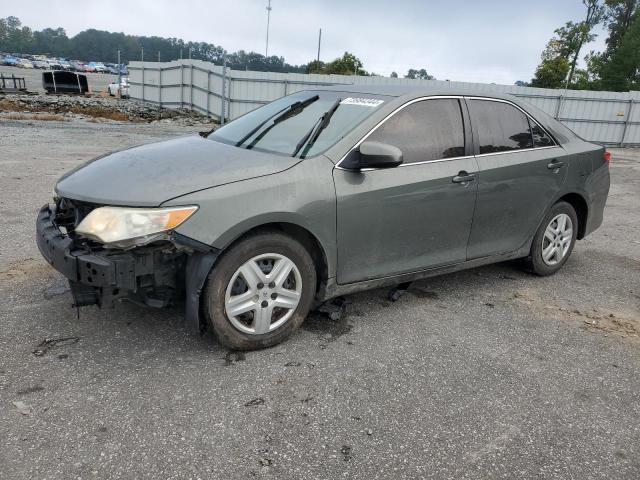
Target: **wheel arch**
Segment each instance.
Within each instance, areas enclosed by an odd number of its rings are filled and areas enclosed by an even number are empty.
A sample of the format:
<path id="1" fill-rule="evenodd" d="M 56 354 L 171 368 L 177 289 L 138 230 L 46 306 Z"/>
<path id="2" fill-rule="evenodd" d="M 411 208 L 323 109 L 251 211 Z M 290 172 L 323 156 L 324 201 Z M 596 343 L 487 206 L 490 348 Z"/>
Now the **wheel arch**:
<path id="1" fill-rule="evenodd" d="M 554 204 L 563 201 L 569 203 L 575 210 L 578 221 L 577 239 L 582 239 L 585 235 L 588 217 L 588 204 L 584 196 L 576 192 L 571 192 L 565 194 L 558 198 Z"/>
<path id="2" fill-rule="evenodd" d="M 321 287 L 326 284 L 329 274 L 329 260 L 326 249 L 318 237 L 309 229 L 297 223 L 286 221 L 270 221 L 257 224 L 245 229 L 241 233 L 237 234 L 221 248 L 222 253 L 231 248 L 240 241 L 247 237 L 257 233 L 278 231 L 285 234 L 293 238 L 304 246 L 312 257 L 316 271 L 317 280 L 316 292 L 320 291 Z"/>

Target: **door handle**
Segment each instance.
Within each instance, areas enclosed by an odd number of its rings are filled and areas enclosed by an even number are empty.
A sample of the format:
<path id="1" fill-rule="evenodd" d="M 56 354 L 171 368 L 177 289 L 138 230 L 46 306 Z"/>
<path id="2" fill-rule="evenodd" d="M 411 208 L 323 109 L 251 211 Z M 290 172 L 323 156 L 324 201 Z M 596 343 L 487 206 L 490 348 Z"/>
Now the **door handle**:
<path id="1" fill-rule="evenodd" d="M 564 166 L 564 162 L 555 160 L 554 160 L 548 164 L 547 167 L 548 169 L 552 170 L 560 168 L 563 166 Z"/>
<path id="2" fill-rule="evenodd" d="M 457 175 L 452 178 L 452 182 L 455 183 L 465 183 L 473 181 L 475 179 L 475 175 L 474 174 L 470 174 L 465 171 L 460 171 Z"/>

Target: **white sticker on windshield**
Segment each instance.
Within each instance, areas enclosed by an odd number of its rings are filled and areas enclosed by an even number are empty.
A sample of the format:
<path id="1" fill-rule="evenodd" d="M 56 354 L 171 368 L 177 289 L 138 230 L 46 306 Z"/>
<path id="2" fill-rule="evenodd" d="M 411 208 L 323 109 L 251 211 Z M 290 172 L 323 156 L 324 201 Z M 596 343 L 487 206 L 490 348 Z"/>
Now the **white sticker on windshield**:
<path id="1" fill-rule="evenodd" d="M 368 107 L 376 107 L 383 103 L 383 100 L 368 98 L 358 98 L 350 97 L 341 101 L 340 104 L 349 105 L 363 106 Z"/>

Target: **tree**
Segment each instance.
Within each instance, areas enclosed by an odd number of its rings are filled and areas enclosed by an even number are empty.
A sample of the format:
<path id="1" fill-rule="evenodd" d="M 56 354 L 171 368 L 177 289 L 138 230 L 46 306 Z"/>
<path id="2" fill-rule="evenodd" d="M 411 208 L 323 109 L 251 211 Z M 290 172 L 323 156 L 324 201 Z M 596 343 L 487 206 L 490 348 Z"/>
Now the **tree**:
<path id="1" fill-rule="evenodd" d="M 640 90 L 640 15 L 637 15 L 633 22 L 629 27 L 620 41 L 619 45 L 610 60 L 604 63 L 601 68 L 601 85 L 603 89 L 617 91 Z"/>
<path id="2" fill-rule="evenodd" d="M 621 40 L 637 15 L 639 0 L 605 0 L 605 20 L 609 31 L 609 35 L 606 41 L 606 49 L 604 53 L 605 57 L 610 58 L 618 48 Z"/>
<path id="3" fill-rule="evenodd" d="M 398 76 L 397 72 L 393 71 L 392 73 L 391 71 L 390 77 L 393 78 L 398 78 Z"/>
<path id="4" fill-rule="evenodd" d="M 309 74 L 321 74 L 324 72 L 325 64 L 324 62 L 317 60 L 315 60 L 306 65 L 306 73 Z"/>
<path id="5" fill-rule="evenodd" d="M 568 60 L 561 56 L 556 56 L 558 57 L 543 60 L 536 70 L 535 76 L 531 82 L 531 87 L 548 88 L 561 88 L 565 79 L 571 68 Z"/>
<path id="6" fill-rule="evenodd" d="M 428 73 L 424 68 L 423 68 L 419 70 L 413 69 L 409 69 L 406 75 L 405 74 L 405 78 L 414 79 L 429 80 L 433 80 L 436 78 Z"/>
<path id="7" fill-rule="evenodd" d="M 342 57 L 336 59 L 330 62 L 325 65 L 323 73 L 330 74 L 353 75 L 366 75 L 366 71 L 363 70 L 363 65 L 362 61 L 352 54 L 348 52 L 345 52 Z"/>
<path id="8" fill-rule="evenodd" d="M 569 66 L 567 73 L 567 84 L 572 82 L 580 53 L 584 44 L 592 41 L 597 37 L 592 32 L 593 28 L 602 21 L 604 14 L 604 7 L 600 4 L 600 0 L 582 0 L 587 10 L 585 20 L 578 22 L 569 21 L 563 26 L 554 31 L 555 35 L 548 43 L 542 54 L 541 63 L 536 71 L 536 78 L 532 79 L 532 84 L 552 84 L 557 86 L 549 88 L 556 88 L 561 85 L 557 83 L 557 75 L 564 70 L 564 63 L 560 59 L 565 60 Z M 538 79 L 538 72 L 546 76 Z"/>

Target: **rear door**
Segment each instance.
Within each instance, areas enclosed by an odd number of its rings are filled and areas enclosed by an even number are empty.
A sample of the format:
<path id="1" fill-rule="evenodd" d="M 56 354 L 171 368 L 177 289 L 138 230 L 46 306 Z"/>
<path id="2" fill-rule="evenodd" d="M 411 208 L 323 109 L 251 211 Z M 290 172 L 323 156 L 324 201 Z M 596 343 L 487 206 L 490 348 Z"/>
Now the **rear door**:
<path id="1" fill-rule="evenodd" d="M 467 98 L 467 102 L 473 127 L 479 171 L 477 203 L 468 248 L 468 259 L 478 258 L 490 255 L 511 252 L 521 248 L 534 234 L 545 212 L 558 193 L 566 177 L 568 165 L 568 156 L 562 148 L 557 145 L 544 129 L 515 105 L 503 100 L 479 98 Z"/>
<path id="2" fill-rule="evenodd" d="M 389 117 L 364 139 L 391 144 L 403 151 L 404 164 L 395 168 L 358 171 L 345 170 L 337 166 L 334 170 L 337 204 L 338 282 L 342 284 L 416 271 L 435 266 L 460 262 L 466 260 L 466 248 L 472 220 L 477 187 L 473 177 L 470 181 L 460 182 L 460 174 L 474 174 L 477 169 L 476 161 L 471 154 L 471 133 L 462 118 L 468 119 L 460 98 L 434 98 L 411 102 Z"/>

